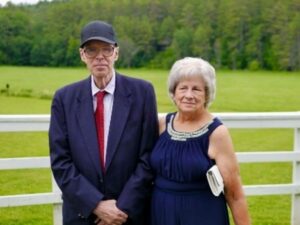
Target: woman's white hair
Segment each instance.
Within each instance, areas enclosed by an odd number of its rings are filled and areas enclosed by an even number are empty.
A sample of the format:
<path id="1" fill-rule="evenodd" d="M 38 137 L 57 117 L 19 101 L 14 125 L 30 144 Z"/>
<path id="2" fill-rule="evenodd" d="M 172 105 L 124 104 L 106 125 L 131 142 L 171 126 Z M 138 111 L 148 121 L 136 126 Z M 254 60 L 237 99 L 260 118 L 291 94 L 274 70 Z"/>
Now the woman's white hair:
<path id="1" fill-rule="evenodd" d="M 207 108 L 212 102 L 215 98 L 216 88 L 216 76 L 214 67 L 208 62 L 200 58 L 190 57 L 186 57 L 176 61 L 173 65 L 170 71 L 168 81 L 168 88 L 170 97 L 173 98 L 175 93 L 175 90 L 179 82 L 183 79 L 191 77 L 199 77 L 203 79 L 205 83 L 205 92 L 206 98 L 205 107 Z"/>

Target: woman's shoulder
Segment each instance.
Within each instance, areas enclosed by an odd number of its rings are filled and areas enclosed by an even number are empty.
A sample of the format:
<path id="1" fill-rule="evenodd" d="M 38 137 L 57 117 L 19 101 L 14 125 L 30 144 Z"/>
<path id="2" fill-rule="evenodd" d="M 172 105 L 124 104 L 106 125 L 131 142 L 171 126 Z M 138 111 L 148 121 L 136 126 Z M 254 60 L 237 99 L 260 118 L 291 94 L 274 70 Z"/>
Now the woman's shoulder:
<path id="1" fill-rule="evenodd" d="M 211 141 L 215 139 L 216 139 L 228 138 L 229 134 L 230 136 L 228 128 L 224 125 L 220 118 L 216 117 L 217 116 L 212 116 L 212 119 L 208 127 L 210 139 Z"/>
<path id="2" fill-rule="evenodd" d="M 167 114 L 162 114 L 164 115 L 160 115 L 158 118 L 159 124 L 159 134 L 162 134 L 166 128 L 166 120 Z"/>
<path id="3" fill-rule="evenodd" d="M 168 113 L 159 115 L 158 119 L 159 123 L 159 134 L 161 134 L 166 130 L 166 126 L 167 124 L 170 120 L 171 116 L 175 114 L 174 112 L 172 113 Z"/>

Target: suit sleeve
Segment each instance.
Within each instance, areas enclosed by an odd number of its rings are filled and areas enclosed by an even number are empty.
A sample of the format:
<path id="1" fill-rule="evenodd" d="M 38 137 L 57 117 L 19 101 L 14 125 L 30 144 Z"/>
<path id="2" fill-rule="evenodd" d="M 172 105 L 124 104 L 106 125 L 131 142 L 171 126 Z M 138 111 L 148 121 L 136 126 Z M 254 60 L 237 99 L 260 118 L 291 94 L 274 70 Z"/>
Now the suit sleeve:
<path id="1" fill-rule="evenodd" d="M 139 161 L 136 168 L 135 172 L 133 173 L 123 189 L 117 201 L 117 206 L 129 215 L 129 217 L 134 217 L 141 213 L 143 209 L 145 200 L 149 199 L 151 191 L 153 176 L 151 169 L 149 160 L 152 149 L 158 136 L 158 123 L 156 101 L 153 86 L 149 84 L 149 87 L 145 90 L 146 92 L 144 102 L 144 110 L 142 113 L 144 114 L 143 127 L 141 138 Z"/>
<path id="2" fill-rule="evenodd" d="M 88 217 L 96 207 L 98 203 L 103 197 L 102 193 L 99 192 L 96 187 L 89 182 L 78 170 L 73 162 L 72 157 L 68 132 L 67 120 L 65 112 L 65 106 L 61 92 L 57 92 L 54 97 L 51 108 L 51 115 L 49 133 L 50 156 L 51 162 L 51 168 L 55 179 L 63 194 L 63 198 L 67 198 L 81 215 Z"/>

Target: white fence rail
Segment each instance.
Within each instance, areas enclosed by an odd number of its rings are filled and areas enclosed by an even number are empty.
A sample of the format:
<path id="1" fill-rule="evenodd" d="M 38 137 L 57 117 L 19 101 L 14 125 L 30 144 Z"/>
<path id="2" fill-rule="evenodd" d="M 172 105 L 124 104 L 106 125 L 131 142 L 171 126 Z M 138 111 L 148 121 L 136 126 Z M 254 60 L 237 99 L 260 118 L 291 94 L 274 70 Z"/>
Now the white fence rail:
<path id="1" fill-rule="evenodd" d="M 286 184 L 249 185 L 243 186 L 247 196 L 260 195 L 279 195 L 288 194 L 292 195 L 291 225 L 299 225 L 300 223 L 300 134 L 300 112 L 278 112 L 276 113 L 215 113 L 224 123 L 228 128 L 290 128 L 294 129 L 294 150 L 285 150 L 273 152 L 242 152 L 237 153 L 238 161 L 242 163 L 273 162 L 293 162 L 293 176 L 292 183 Z M 62 215 L 61 211 L 62 207 L 61 192 L 52 178 L 52 192 L 48 193 L 43 193 L 16 195 L 0 196 L 0 207 L 6 207 L 45 204 L 54 204 L 53 212 L 54 224 L 58 225 L 62 224 Z M 0 115 L 0 132 L 12 132 L 35 131 L 48 131 L 50 115 Z M 34 157 L 30 158 L 0 158 L 0 170 L 46 168 L 50 167 L 49 157 Z"/>

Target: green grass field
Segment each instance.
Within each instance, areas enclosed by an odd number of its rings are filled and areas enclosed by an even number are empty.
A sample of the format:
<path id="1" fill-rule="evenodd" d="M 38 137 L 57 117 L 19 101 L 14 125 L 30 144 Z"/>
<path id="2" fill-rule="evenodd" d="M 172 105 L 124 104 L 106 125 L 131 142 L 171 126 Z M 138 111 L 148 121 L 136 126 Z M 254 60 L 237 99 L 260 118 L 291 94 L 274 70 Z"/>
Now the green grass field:
<path id="1" fill-rule="evenodd" d="M 210 108 L 211 112 L 261 112 L 284 111 L 300 111 L 300 73 L 274 72 L 221 71 L 217 75 L 217 98 Z M 40 68 L 0 66 L 0 114 L 50 114 L 51 97 L 56 89 L 64 85 L 87 77 L 88 73 L 85 68 Z M 234 144 L 237 151 L 268 151 L 291 150 L 293 146 L 293 129 L 231 129 Z M 0 195 L 47 192 L 51 191 L 51 174 L 49 169 L 39 169 L 35 170 L 22 170 L 0 171 Z M 254 225 L 290 225 L 291 197 L 285 195 L 279 196 L 248 197 L 249 208 L 252 219 Z M 0 158 L 12 157 L 43 156 L 48 156 L 47 132 L 27 132 L 9 133 L 0 133 Z M 254 164 L 240 164 L 243 184 L 290 183 L 292 167 L 290 163 L 256 163 Z M 35 206 L 0 208 L 0 225 L 52 225 L 52 205 L 47 205 Z M 167 112 L 175 109 L 168 97 L 166 85 L 168 71 L 139 69 L 135 70 L 122 70 L 118 72 L 152 81 L 156 91 L 159 112 Z M 9 94 L 6 87 L 9 83 Z"/>

